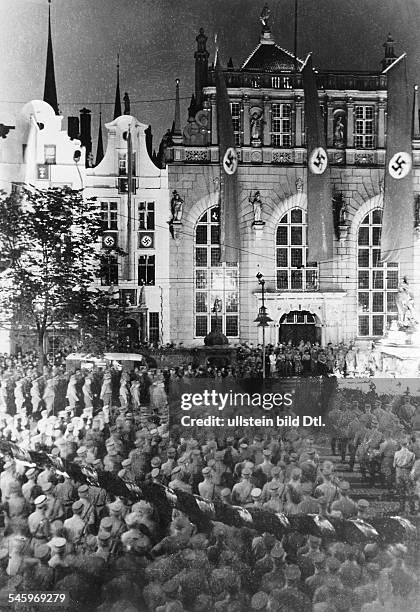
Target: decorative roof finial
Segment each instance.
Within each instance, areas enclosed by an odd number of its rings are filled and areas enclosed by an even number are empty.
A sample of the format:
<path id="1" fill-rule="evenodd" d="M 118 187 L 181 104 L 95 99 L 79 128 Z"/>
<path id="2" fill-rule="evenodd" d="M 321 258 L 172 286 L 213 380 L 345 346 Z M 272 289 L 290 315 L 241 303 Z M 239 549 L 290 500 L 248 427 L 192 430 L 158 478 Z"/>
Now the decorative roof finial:
<path id="1" fill-rule="evenodd" d="M 267 4 L 265 4 L 260 15 L 260 20 L 262 24 L 263 28 L 262 27 L 263 32 L 270 32 L 269 20 L 271 19 L 271 11 Z"/>
<path id="2" fill-rule="evenodd" d="M 128 93 L 129 92 L 125 92 L 123 99 L 124 105 L 124 115 L 130 115 L 130 99 Z"/>

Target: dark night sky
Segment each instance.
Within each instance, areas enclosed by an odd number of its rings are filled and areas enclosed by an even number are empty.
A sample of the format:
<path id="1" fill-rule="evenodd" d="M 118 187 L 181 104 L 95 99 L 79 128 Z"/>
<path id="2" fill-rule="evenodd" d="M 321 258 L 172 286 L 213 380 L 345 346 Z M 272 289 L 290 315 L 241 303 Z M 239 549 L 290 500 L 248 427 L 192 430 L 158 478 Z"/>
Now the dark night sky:
<path id="1" fill-rule="evenodd" d="M 171 124 L 173 116 L 173 102 L 155 100 L 173 98 L 175 77 L 181 78 L 182 116 L 186 120 L 186 109 L 193 89 L 195 37 L 201 25 L 208 36 L 208 49 L 214 58 L 214 35 L 217 31 L 221 56 L 225 63 L 231 55 L 236 68 L 242 63 L 258 43 L 260 31 L 259 16 L 265 1 L 245 0 L 52 0 L 53 41 L 59 104 L 62 115 L 77 114 L 82 105 L 90 108 L 93 114 L 95 139 L 99 105 L 92 103 L 101 101 L 104 122 L 112 119 L 116 72 L 116 55 L 121 52 L 121 92 L 128 91 L 132 102 L 132 112 L 141 122 L 152 124 L 156 147 L 162 134 Z M 308 51 L 313 51 L 314 64 L 321 68 L 379 70 L 383 51 L 382 45 L 390 31 L 396 42 L 396 54 L 407 51 L 410 82 L 420 82 L 420 0 L 299 0 L 299 32 L 298 55 L 303 58 Z M 42 98 L 47 37 L 48 0 L 0 0 L 0 14 L 3 27 L 0 39 L 0 122 L 15 113 L 26 102 L 35 98 Z M 270 0 L 269 4 L 274 20 L 272 30 L 277 43 L 293 52 L 293 14 L 294 0 Z"/>

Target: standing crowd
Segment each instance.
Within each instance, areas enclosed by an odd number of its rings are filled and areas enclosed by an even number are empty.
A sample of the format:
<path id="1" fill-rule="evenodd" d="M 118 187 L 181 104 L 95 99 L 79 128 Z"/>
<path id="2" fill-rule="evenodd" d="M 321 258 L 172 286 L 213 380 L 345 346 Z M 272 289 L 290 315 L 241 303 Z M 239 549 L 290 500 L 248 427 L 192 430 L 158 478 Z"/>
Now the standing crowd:
<path id="1" fill-rule="evenodd" d="M 141 367 L 129 372 L 113 369 L 67 372 L 56 366 L 40 374 L 34 363 L 6 363 L 2 373 L 2 400 L 0 404 L 1 498 L 0 545 L 0 609 L 43 609 L 8 603 L 8 594 L 32 591 L 68 592 L 68 610 L 182 612 L 259 610 L 264 611 L 331 611 L 368 612 L 392 609 L 417 610 L 419 590 L 412 542 L 380 541 L 374 537 L 350 542 L 289 530 L 282 537 L 250 527 L 235 527 L 213 520 L 204 531 L 178 508 L 165 517 L 158 503 L 116 495 L 86 479 L 78 480 L 65 471 L 66 464 L 102 471 L 140 488 L 156 482 L 179 494 L 196 494 L 208 502 L 218 502 L 248 510 L 262 509 L 274 516 L 283 513 L 296 517 L 314 514 L 323 518 L 373 520 L 375 514 L 366 499 L 353 499 L 350 483 L 337 473 L 332 462 L 323 460 L 308 429 L 291 428 L 259 432 L 251 430 L 219 435 L 205 429 L 188 432 L 169 426 L 168 400 L 188 382 L 188 367 L 181 378 L 176 371 L 153 372 Z M 43 451 L 62 460 L 64 470 L 28 465 L 8 454 L 3 443 L 16 443 L 22 450 Z M 331 442 L 344 458 L 362 461 L 358 450 L 354 455 L 355 437 L 341 435 L 340 421 L 354 405 L 334 408 L 339 413 Z M 406 426 L 414 430 L 418 413 L 405 408 L 398 415 L 401 448 L 392 455 L 396 470 L 405 467 L 401 458 L 414 450 L 406 444 Z M 363 422 L 369 432 L 375 425 L 366 406 L 352 421 Z M 393 421 L 394 412 L 375 406 L 375 418 Z M 410 471 L 418 470 L 418 456 Z M 366 436 L 362 436 L 358 448 L 366 442 Z"/>

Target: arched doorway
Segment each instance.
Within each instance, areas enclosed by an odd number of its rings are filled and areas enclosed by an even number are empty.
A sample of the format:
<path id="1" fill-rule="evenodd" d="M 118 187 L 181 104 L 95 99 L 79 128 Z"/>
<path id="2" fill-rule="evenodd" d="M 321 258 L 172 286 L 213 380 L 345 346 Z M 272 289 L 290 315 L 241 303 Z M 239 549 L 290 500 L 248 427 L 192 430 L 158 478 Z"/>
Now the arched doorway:
<path id="1" fill-rule="evenodd" d="M 129 352 L 139 348 L 139 326 L 136 320 L 132 318 L 125 318 L 120 321 L 118 325 L 118 342 L 121 349 Z"/>
<path id="2" fill-rule="evenodd" d="M 293 345 L 299 344 L 301 340 L 313 343 L 317 342 L 321 343 L 321 330 L 317 323 L 315 315 L 307 311 L 291 311 L 283 315 L 280 320 L 279 331 L 279 342 L 284 344 L 291 341 Z"/>

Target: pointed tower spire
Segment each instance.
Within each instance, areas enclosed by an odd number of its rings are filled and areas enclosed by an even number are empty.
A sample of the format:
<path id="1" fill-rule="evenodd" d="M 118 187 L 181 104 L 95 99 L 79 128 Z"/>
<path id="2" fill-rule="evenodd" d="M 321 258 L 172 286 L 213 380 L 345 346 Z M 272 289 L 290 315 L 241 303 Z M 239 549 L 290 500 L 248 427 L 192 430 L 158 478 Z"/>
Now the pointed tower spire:
<path id="1" fill-rule="evenodd" d="M 122 115 L 121 100 L 120 88 L 119 77 L 119 67 L 120 69 L 119 60 L 119 54 L 117 54 L 117 81 L 115 98 L 114 109 L 114 120 L 118 117 Z"/>
<path id="2" fill-rule="evenodd" d="M 59 113 L 57 95 L 55 77 L 54 62 L 51 29 L 51 0 L 48 0 L 49 4 L 48 17 L 48 36 L 47 53 L 46 68 L 43 100 L 49 104 L 54 110 L 57 116 Z"/>
<path id="3" fill-rule="evenodd" d="M 102 127 L 102 115 L 101 110 L 100 108 L 99 117 L 99 124 L 98 137 L 97 146 L 96 161 L 96 165 L 98 165 L 102 160 L 104 156 L 103 142 Z"/>
<path id="4" fill-rule="evenodd" d="M 173 140 L 174 144 L 182 144 L 182 133 L 181 128 L 180 109 L 180 105 L 179 86 L 180 80 L 176 78 L 176 87 L 175 110 L 174 116 L 173 135 Z"/>

